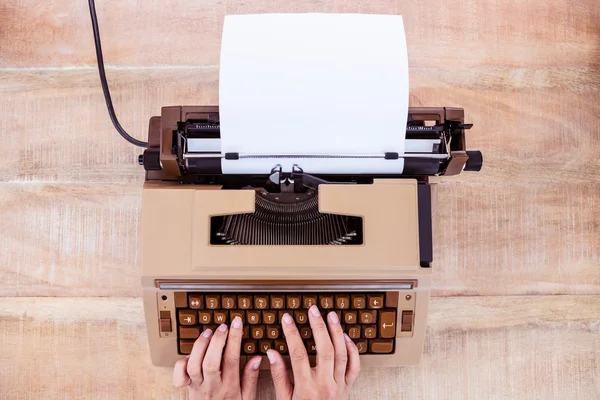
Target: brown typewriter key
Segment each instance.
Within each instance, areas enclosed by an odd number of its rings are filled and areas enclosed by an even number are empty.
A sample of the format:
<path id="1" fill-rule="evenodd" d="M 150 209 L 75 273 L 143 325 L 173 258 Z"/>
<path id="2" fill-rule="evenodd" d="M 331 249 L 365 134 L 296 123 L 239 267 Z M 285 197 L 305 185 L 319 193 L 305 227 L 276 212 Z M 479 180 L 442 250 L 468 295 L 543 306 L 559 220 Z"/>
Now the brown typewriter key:
<path id="1" fill-rule="evenodd" d="M 260 340 L 259 343 L 259 349 L 262 354 L 266 354 L 268 350 L 272 348 L 273 346 L 273 342 L 270 340 Z"/>
<path id="2" fill-rule="evenodd" d="M 176 292 L 174 293 L 174 297 L 175 307 L 178 308 L 184 308 L 188 307 L 187 296 L 188 295 L 184 292 Z"/>
<path id="3" fill-rule="evenodd" d="M 291 309 L 296 309 L 300 308 L 301 303 L 300 302 L 300 296 L 294 295 L 288 295 L 287 298 L 287 307 Z"/>
<path id="4" fill-rule="evenodd" d="M 303 308 L 307 309 L 311 307 L 313 305 L 317 303 L 317 296 L 315 295 L 304 295 L 303 298 Z"/>
<path id="5" fill-rule="evenodd" d="M 367 300 L 368 308 L 375 309 L 383 308 L 384 302 L 384 297 L 381 293 L 381 295 L 369 295 L 367 296 Z"/>
<path id="6" fill-rule="evenodd" d="M 256 352 L 257 348 L 257 344 L 255 340 L 245 340 L 242 345 L 243 352 L 246 354 L 253 354 Z"/>
<path id="7" fill-rule="evenodd" d="M 187 310 L 180 310 L 179 313 L 179 324 L 182 325 L 195 325 L 197 322 L 197 311 Z"/>
<path id="8" fill-rule="evenodd" d="M 238 308 L 243 309 L 251 309 L 252 307 L 252 296 L 248 295 L 239 295 L 238 298 Z"/>
<path id="9" fill-rule="evenodd" d="M 355 309 L 364 309 L 366 306 L 366 302 L 365 295 L 352 295 L 351 298 L 352 304 L 352 308 Z"/>
<path id="10" fill-rule="evenodd" d="M 275 339 L 279 338 L 279 335 L 280 331 L 278 326 L 268 326 L 267 329 L 267 337 L 270 339 Z"/>
<path id="11" fill-rule="evenodd" d="M 195 309 L 199 309 L 203 308 L 203 300 L 202 296 L 190 296 L 189 299 L 189 304 L 190 308 Z"/>
<path id="12" fill-rule="evenodd" d="M 233 295 L 223 295 L 222 298 L 222 307 L 225 309 L 232 309 L 236 308 L 236 297 Z"/>
<path id="13" fill-rule="evenodd" d="M 206 325 L 207 324 L 211 324 L 212 322 L 213 311 L 199 311 L 199 323 Z"/>
<path id="14" fill-rule="evenodd" d="M 377 339 L 373 340 L 369 340 L 369 351 L 372 353 L 376 353 L 380 354 L 391 353 L 393 350 L 393 339 Z"/>
<path id="15" fill-rule="evenodd" d="M 377 311 L 373 310 L 374 311 L 360 311 L 359 314 L 359 322 L 362 324 L 370 324 L 375 322 L 377 317 Z"/>
<path id="16" fill-rule="evenodd" d="M 268 307 L 268 296 L 264 295 L 255 295 L 254 298 L 254 305 L 255 309 L 267 309 Z"/>
<path id="17" fill-rule="evenodd" d="M 379 329 L 379 336 L 383 338 L 394 338 L 395 336 L 396 314 L 395 310 L 391 311 L 387 310 L 385 311 L 381 311 L 379 317 L 378 325 Z"/>
<path id="18" fill-rule="evenodd" d="M 191 352 L 195 341 L 193 340 L 180 340 L 179 343 L 180 352 L 183 354 L 190 354 Z"/>
<path id="19" fill-rule="evenodd" d="M 285 340 L 280 340 L 282 339 L 278 340 L 275 340 L 274 345 L 274 349 L 278 351 L 279 353 L 283 354 L 287 353 L 287 344 Z"/>
<path id="20" fill-rule="evenodd" d="M 197 328 L 188 328 L 180 327 L 179 330 L 179 338 L 182 339 L 196 339 L 198 338 L 200 334 L 200 330 Z"/>
<path id="21" fill-rule="evenodd" d="M 362 337 L 369 339 L 377 338 L 376 337 L 376 335 L 377 331 L 375 326 L 373 325 L 365 325 L 367 326 L 363 326 L 363 330 Z"/>
<path id="22" fill-rule="evenodd" d="M 214 322 L 218 324 L 225 324 L 229 322 L 228 320 L 228 316 L 229 312 L 228 311 L 220 310 L 216 310 L 218 311 L 214 311 Z"/>
<path id="23" fill-rule="evenodd" d="M 206 330 L 210 329 L 213 333 L 217 330 L 218 326 L 216 325 L 206 325 L 202 327 L 203 332 L 205 330 Z"/>
<path id="24" fill-rule="evenodd" d="M 355 311 L 344 311 L 343 313 L 343 317 L 344 323 L 349 324 L 354 324 L 358 323 L 357 316 L 357 312 Z"/>
<path id="25" fill-rule="evenodd" d="M 334 300 L 333 296 L 329 295 L 320 295 L 319 298 L 320 308 L 323 309 L 332 309 L 334 306 Z"/>
<path id="26" fill-rule="evenodd" d="M 308 354 L 316 354 L 316 345 L 314 341 L 315 340 L 308 340 L 306 344 Z"/>
<path id="27" fill-rule="evenodd" d="M 348 295 L 337 295 L 335 296 L 336 304 L 336 308 L 339 309 L 348 309 L 349 307 L 350 300 Z"/>
<path id="28" fill-rule="evenodd" d="M 205 302 L 206 300 L 206 308 L 211 309 L 218 309 L 220 306 L 220 296 L 218 295 L 206 295 Z"/>
<path id="29" fill-rule="evenodd" d="M 358 326 L 352 326 L 350 327 L 346 327 L 346 332 L 351 339 L 356 339 L 360 338 L 361 334 L 361 328 Z"/>
<path id="30" fill-rule="evenodd" d="M 243 334 L 242 338 L 245 339 L 251 338 L 250 337 L 250 329 L 248 325 L 243 325 Z"/>
<path id="31" fill-rule="evenodd" d="M 358 339 L 360 340 L 355 340 L 355 343 L 357 346 L 360 354 L 368 352 L 367 351 L 367 340 L 365 339 Z"/>
<path id="32" fill-rule="evenodd" d="M 265 335 L 265 327 L 261 325 L 259 326 L 255 326 L 251 327 L 251 337 L 254 339 L 262 339 Z"/>
<path id="33" fill-rule="evenodd" d="M 266 324 L 273 324 L 277 323 L 277 315 L 275 311 L 263 311 L 263 322 Z"/>
<path id="34" fill-rule="evenodd" d="M 253 325 L 258 324 L 261 322 L 261 316 L 259 311 L 247 311 L 247 316 L 246 318 L 248 323 Z"/>
<path id="35" fill-rule="evenodd" d="M 308 339 L 312 337 L 312 332 L 310 327 L 304 327 L 300 328 L 300 336 L 304 339 Z"/>
<path id="36" fill-rule="evenodd" d="M 295 320 L 297 324 L 307 324 L 308 322 L 308 316 L 307 311 L 295 311 Z"/>
<path id="37" fill-rule="evenodd" d="M 270 296 L 271 308 L 274 309 L 281 309 L 285 308 L 285 299 L 283 295 L 272 295 Z"/>
<path id="38" fill-rule="evenodd" d="M 231 321 L 237 316 L 238 316 L 243 320 L 241 321 L 245 322 L 244 315 L 245 312 L 243 311 L 236 310 L 234 311 L 230 311 L 230 315 Z"/>

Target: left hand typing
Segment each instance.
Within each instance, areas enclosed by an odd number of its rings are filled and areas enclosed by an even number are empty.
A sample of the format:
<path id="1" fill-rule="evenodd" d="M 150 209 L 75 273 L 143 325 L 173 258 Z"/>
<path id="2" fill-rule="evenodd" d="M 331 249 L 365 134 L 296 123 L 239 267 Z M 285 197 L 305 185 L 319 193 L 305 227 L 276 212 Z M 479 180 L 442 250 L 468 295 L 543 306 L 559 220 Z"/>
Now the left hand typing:
<path id="1" fill-rule="evenodd" d="M 242 336 L 242 321 L 239 317 L 235 317 L 231 324 L 230 330 L 225 324 L 220 325 L 214 333 L 209 329 L 204 331 L 196 341 L 188 358 L 178 360 L 175 366 L 173 374 L 173 382 L 176 387 L 189 387 L 189 400 L 218 400 L 222 399 L 243 400 L 252 400 L 256 399 L 259 370 L 262 358 L 258 355 L 248 361 L 245 368 L 240 383 L 240 360 Z"/>

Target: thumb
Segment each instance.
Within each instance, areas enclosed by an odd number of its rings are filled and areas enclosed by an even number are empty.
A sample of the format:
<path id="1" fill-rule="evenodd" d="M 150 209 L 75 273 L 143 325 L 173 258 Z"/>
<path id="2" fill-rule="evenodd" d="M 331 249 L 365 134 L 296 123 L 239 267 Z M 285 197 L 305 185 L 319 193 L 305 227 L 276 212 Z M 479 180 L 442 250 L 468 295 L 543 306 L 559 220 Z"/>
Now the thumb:
<path id="1" fill-rule="evenodd" d="M 241 385 L 241 396 L 243 400 L 255 400 L 257 392 L 257 384 L 259 376 L 259 368 L 263 357 L 257 356 L 248 361 L 244 369 Z"/>
<path id="2" fill-rule="evenodd" d="M 270 368 L 275 390 L 277 400 L 288 400 L 292 398 L 293 388 L 288 375 L 285 363 L 281 355 L 276 351 L 271 349 L 266 352 L 270 363 Z"/>

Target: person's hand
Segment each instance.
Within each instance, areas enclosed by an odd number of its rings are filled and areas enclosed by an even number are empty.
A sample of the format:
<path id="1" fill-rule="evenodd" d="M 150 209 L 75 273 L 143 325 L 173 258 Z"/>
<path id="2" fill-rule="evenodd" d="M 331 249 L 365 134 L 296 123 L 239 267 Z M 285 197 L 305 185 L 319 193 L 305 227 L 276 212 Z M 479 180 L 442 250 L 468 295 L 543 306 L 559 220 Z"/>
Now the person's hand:
<path id="1" fill-rule="evenodd" d="M 343 331 L 336 313 L 331 311 L 327 316 L 329 332 L 317 306 L 313 305 L 309 310 L 309 318 L 316 347 L 316 367 L 311 369 L 306 349 L 298 330 L 291 316 L 286 313 L 282 319 L 282 325 L 289 351 L 294 379 L 294 385 L 290 381 L 283 358 L 278 352 L 272 349 L 266 351 L 269 361 L 276 394 L 277 400 L 302 399 L 347 399 L 350 388 L 359 373 L 360 365 L 358 348 L 353 342 Z"/>
<path id="2" fill-rule="evenodd" d="M 188 357 L 177 361 L 173 374 L 173 382 L 176 387 L 189 386 L 189 400 L 219 400 L 223 399 L 240 400 L 254 400 L 256 396 L 259 369 L 262 358 L 258 356 L 249 360 L 244 370 L 240 385 L 240 359 L 242 335 L 242 321 L 239 317 L 235 317 L 229 330 L 225 324 L 220 325 L 214 334 L 211 330 L 205 330 L 196 341 L 191 352 Z"/>

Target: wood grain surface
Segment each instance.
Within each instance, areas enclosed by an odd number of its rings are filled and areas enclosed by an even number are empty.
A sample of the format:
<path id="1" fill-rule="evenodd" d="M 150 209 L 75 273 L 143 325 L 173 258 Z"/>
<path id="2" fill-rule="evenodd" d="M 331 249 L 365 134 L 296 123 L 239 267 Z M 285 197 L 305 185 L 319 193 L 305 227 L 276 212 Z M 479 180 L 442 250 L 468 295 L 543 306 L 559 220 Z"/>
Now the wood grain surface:
<path id="1" fill-rule="evenodd" d="M 463 297 L 434 299 L 431 306 L 428 331 L 422 363 L 418 366 L 390 368 L 370 368 L 362 371 L 352 392 L 351 399 L 574 399 L 594 399 L 600 395 L 600 323 L 597 318 L 600 313 L 600 296 L 514 296 L 510 297 Z M 170 368 L 154 368 L 149 361 L 141 300 L 118 298 L 5 298 L 0 309 L 0 397 L 8 399 L 118 399 L 184 399 L 185 391 L 172 389 Z M 259 399 L 273 399 L 272 383 L 267 371 L 260 381 Z"/>
<path id="2" fill-rule="evenodd" d="M 312 0 L 308 1 L 222 0 L 115 1 L 96 0 L 108 75 L 118 116 L 126 130 L 137 138 L 146 138 L 149 117 L 159 114 L 161 106 L 218 104 L 218 66 L 222 23 L 224 14 L 279 12 L 342 12 L 403 14 L 409 51 L 411 106 L 453 106 L 465 108 L 467 122 L 475 123 L 467 138 L 468 147 L 483 150 L 485 165 L 481 172 L 439 179 L 437 212 L 435 216 L 433 296 L 423 363 L 413 367 L 363 370 L 351 398 L 361 399 L 600 399 L 600 2 L 593 0 L 505 0 L 453 0 L 416 2 L 405 0 Z M 0 3 L 0 283 L 0 399 L 180 399 L 188 396 L 170 386 L 170 369 L 153 368 L 149 360 L 140 294 L 139 217 L 143 172 L 136 162 L 138 151 L 117 136 L 107 116 L 96 69 L 87 2 L 17 0 Z M 259 398 L 272 399 L 272 385 L 265 375 Z"/>

